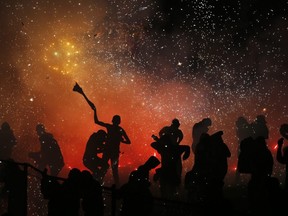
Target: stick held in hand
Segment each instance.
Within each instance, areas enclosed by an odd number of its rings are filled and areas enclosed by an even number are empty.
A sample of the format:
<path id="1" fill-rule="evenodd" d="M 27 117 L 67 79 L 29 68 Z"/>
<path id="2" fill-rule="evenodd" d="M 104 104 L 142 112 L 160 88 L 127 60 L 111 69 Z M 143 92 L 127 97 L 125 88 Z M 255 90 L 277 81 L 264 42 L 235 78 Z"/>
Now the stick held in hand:
<path id="1" fill-rule="evenodd" d="M 76 83 L 73 88 L 73 91 L 80 93 L 82 96 L 83 94 L 83 96 L 91 108 L 92 109 L 94 110 L 95 109 L 95 105 L 88 99 L 83 90 L 77 82 Z"/>

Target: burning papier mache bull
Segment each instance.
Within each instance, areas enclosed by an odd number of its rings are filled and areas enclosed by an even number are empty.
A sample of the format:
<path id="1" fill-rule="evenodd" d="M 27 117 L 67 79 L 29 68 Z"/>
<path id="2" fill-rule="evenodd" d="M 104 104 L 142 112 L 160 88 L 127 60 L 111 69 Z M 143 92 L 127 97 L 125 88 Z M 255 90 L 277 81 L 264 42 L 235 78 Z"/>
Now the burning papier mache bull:
<path id="1" fill-rule="evenodd" d="M 95 105 L 88 99 L 83 90 L 77 82 L 76 83 L 73 88 L 73 91 L 80 93 L 82 96 L 83 94 L 83 96 L 91 108 L 92 109 L 94 110 L 95 109 Z"/>

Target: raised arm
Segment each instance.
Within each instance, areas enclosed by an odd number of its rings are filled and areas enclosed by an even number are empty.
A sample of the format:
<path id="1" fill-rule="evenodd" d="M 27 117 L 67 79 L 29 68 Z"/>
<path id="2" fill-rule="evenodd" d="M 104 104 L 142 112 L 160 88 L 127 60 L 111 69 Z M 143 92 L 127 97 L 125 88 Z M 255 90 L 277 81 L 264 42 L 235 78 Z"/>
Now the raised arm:
<path id="1" fill-rule="evenodd" d="M 99 121 L 97 114 L 97 111 L 95 106 L 94 103 L 92 107 L 94 114 L 94 120 L 95 124 L 97 124 L 101 126 L 106 127 L 107 124 L 103 122 Z"/>

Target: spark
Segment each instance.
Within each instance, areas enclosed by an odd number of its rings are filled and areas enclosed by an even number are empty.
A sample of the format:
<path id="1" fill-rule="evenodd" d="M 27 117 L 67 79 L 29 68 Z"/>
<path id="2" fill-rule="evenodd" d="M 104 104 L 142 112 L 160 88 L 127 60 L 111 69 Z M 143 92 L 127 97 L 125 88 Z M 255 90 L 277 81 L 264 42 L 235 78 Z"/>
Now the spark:
<path id="1" fill-rule="evenodd" d="M 80 61 L 80 52 L 73 43 L 67 40 L 64 39 L 53 42 L 45 50 L 44 58 L 43 58 L 45 63 L 48 64 L 48 67 L 55 71 L 57 71 L 64 75 L 70 74 L 74 72 L 78 68 Z M 53 55 L 48 54 L 52 51 Z"/>

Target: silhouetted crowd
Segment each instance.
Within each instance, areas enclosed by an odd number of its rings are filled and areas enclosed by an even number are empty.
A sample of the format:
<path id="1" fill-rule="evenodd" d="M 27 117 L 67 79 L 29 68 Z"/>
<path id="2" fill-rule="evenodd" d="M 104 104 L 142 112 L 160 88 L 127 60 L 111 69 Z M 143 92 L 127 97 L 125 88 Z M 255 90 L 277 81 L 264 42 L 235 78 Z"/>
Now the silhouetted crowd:
<path id="1" fill-rule="evenodd" d="M 198 207 L 185 215 L 209 215 L 213 214 L 226 215 L 238 215 L 232 211 L 233 207 L 223 194 L 224 180 L 228 170 L 228 160 L 232 155 L 223 138 L 224 131 L 220 130 L 210 135 L 209 129 L 212 124 L 211 118 L 205 118 L 193 125 L 191 135 L 193 141 L 191 146 L 181 144 L 183 136 L 178 119 L 173 119 L 171 124 L 160 129 L 157 135 L 152 135 L 153 141 L 150 146 L 158 152 L 161 158 L 150 156 L 146 162 L 131 172 L 127 183 L 120 185 L 118 168 L 119 162 L 120 143 L 131 144 L 129 137 L 125 131 L 120 125 L 121 119 L 119 115 L 113 115 L 112 123 L 104 123 L 98 119 L 96 106 L 88 99 L 80 86 L 76 83 L 73 90 L 83 95 L 93 111 L 95 124 L 104 128 L 93 133 L 88 139 L 83 157 L 83 164 L 87 169 L 82 171 L 77 168 L 72 168 L 69 173 L 67 179 L 62 179 L 57 176 L 65 165 L 60 146 L 52 134 L 46 131 L 44 124 L 36 124 L 36 132 L 39 138 L 40 150 L 36 152 L 30 152 L 28 156 L 33 160 L 36 167 L 42 174 L 41 185 L 41 191 L 44 199 L 48 200 L 48 216 L 58 216 L 62 215 L 79 216 L 80 208 L 86 216 L 104 216 L 103 187 L 104 177 L 111 166 L 115 187 L 115 198 L 121 202 L 120 216 L 152 216 L 155 205 L 155 199 L 151 191 L 151 184 L 158 184 L 161 198 L 172 201 L 178 199 L 181 182 L 184 178 L 183 186 L 186 192 L 186 198 L 182 201 Z M 239 215 L 273 215 L 285 211 L 285 204 L 288 200 L 288 147 L 283 147 L 284 139 L 288 140 L 288 124 L 282 124 L 279 129 L 279 136 L 277 154 L 277 162 L 286 166 L 285 185 L 281 187 L 279 179 L 272 176 L 274 163 L 272 154 L 267 145 L 269 134 L 265 115 L 258 115 L 255 121 L 249 123 L 245 117 L 241 116 L 235 122 L 238 145 L 238 157 L 235 181 L 238 182 L 241 174 L 249 174 L 250 178 L 247 185 L 249 207 L 248 211 Z M 17 144 L 17 140 L 9 124 L 5 121 L 0 128 L 0 181 L 3 186 L 0 192 L 1 198 L 8 193 L 8 207 L 6 215 L 19 216 L 24 214 L 26 202 L 25 201 L 25 172 L 13 161 L 12 154 L 13 149 Z M 194 163 L 190 170 L 182 176 L 182 162 L 190 157 L 190 153 L 194 153 Z M 149 172 L 155 168 L 155 174 L 151 178 Z M 173 215 L 167 211 L 164 215 Z"/>

